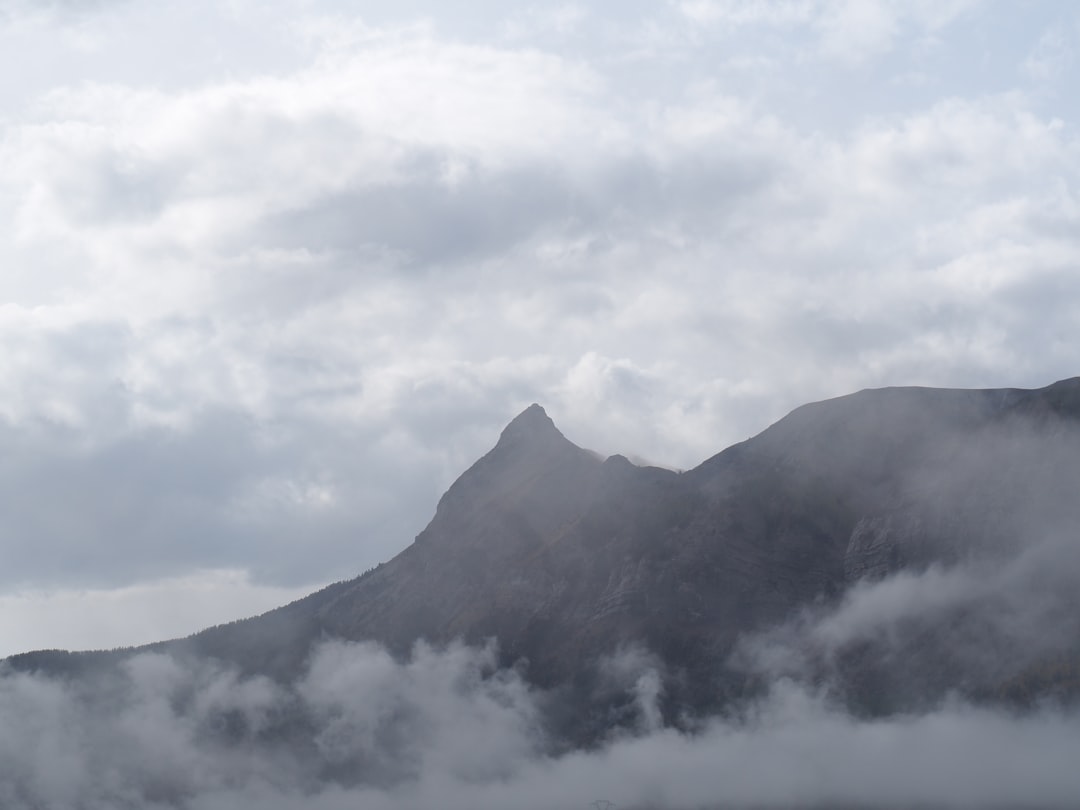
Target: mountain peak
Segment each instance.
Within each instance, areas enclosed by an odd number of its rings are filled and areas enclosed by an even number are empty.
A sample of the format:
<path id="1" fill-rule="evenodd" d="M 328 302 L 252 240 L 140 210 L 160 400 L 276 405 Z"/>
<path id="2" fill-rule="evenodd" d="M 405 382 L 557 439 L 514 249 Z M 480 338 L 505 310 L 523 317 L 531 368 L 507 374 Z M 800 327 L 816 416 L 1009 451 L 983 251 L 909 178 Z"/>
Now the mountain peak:
<path id="1" fill-rule="evenodd" d="M 513 445 L 526 443 L 547 442 L 565 439 L 546 412 L 539 404 L 533 403 L 512 420 L 502 432 L 497 446 Z"/>

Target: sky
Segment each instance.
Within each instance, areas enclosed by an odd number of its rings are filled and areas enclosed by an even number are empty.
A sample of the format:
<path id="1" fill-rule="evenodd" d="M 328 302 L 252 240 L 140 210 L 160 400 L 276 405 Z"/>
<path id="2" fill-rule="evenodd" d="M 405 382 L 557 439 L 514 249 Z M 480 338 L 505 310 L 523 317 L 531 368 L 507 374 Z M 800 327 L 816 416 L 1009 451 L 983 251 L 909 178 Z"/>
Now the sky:
<path id="1" fill-rule="evenodd" d="M 1037 387 L 1078 374 L 1074 348 L 1080 344 L 1080 100 L 1080 10 L 1073 2 L 946 0 L 635 0 L 583 3 L 278 0 L 0 0 L 0 655 L 45 647 L 94 648 L 149 642 L 265 610 L 393 557 L 425 526 L 446 486 L 494 444 L 502 427 L 531 402 L 540 402 L 571 441 L 682 470 L 765 428 L 798 404 L 878 386 Z"/>

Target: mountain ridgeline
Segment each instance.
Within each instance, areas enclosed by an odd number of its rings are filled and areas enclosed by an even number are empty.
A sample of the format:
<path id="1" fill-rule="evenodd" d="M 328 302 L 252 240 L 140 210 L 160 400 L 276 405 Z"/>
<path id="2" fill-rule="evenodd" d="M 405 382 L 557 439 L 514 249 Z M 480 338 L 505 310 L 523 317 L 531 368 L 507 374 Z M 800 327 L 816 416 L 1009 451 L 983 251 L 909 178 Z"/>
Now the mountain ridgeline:
<path id="1" fill-rule="evenodd" d="M 925 708 L 957 694 L 972 700 L 1023 706 L 1048 699 L 1073 700 L 1080 686 L 1080 377 L 1035 390 L 879 389 L 803 406 L 761 433 L 682 473 L 634 464 L 618 454 L 604 460 L 566 440 L 541 407 L 533 404 L 507 425 L 494 448 L 465 472 L 443 496 L 430 523 L 409 547 L 384 565 L 266 614 L 144 649 L 217 659 L 243 672 L 285 681 L 301 673 L 315 644 L 325 639 L 372 640 L 404 658 L 420 639 L 438 647 L 459 640 L 478 645 L 496 638 L 500 664 L 516 667 L 538 690 L 561 697 L 549 723 L 573 744 L 599 739 L 617 722 L 626 693 L 613 686 L 603 663 L 629 650 L 649 660 L 662 677 L 662 721 L 677 725 L 739 705 L 782 675 L 825 689 L 856 714 L 875 716 Z M 138 650 L 95 654 L 29 653 L 8 660 L 13 669 L 74 672 L 106 666 Z"/>

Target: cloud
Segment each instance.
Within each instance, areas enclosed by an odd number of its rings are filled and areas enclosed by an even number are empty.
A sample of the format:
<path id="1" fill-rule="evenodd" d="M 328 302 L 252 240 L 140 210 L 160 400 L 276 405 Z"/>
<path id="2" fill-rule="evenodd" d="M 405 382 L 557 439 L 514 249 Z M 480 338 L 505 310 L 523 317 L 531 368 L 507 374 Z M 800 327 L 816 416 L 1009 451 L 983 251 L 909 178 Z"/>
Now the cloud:
<path id="1" fill-rule="evenodd" d="M 537 754 L 536 709 L 524 683 L 511 671 L 495 671 L 493 651 L 452 647 L 439 653 L 418 646 L 409 662 L 397 663 L 375 645 L 327 644 L 319 648 L 302 680 L 284 687 L 261 677 L 242 678 L 207 661 L 186 661 L 146 653 L 126 661 L 119 673 L 73 683 L 11 673 L 0 679 L 0 702 L 6 723 L 0 745 L 5 755 L 0 771 L 5 806 L 20 808 L 44 801 L 57 807 L 98 806 L 127 801 L 141 807 L 214 800 L 217 795 L 272 793 L 294 802 L 317 800 L 324 787 L 390 794 L 400 786 L 417 782 L 422 772 L 460 784 L 499 782 Z M 66 733 L 56 722 L 67 717 Z"/>
<path id="2" fill-rule="evenodd" d="M 935 35 L 978 5 L 979 0 L 955 0 L 943 3 L 921 2 L 899 4 L 876 0 L 857 2 L 820 2 L 816 0 L 688 0 L 676 4 L 679 11 L 695 24 L 729 28 L 770 27 L 809 32 L 816 40 L 816 50 L 822 57 L 849 67 L 854 67 L 887 54 L 906 29 L 913 29 L 913 39 Z"/>
<path id="3" fill-rule="evenodd" d="M 0 657 L 36 649 L 109 649 L 187 636 L 228 618 L 259 614 L 307 595 L 310 586 L 278 587 L 254 584 L 246 570 L 219 569 L 154 581 L 141 580 L 135 584 L 120 587 L 82 588 L 65 588 L 53 585 L 36 589 L 20 588 L 0 595 L 0 637 L 3 641 Z"/>
<path id="4" fill-rule="evenodd" d="M 722 22 L 731 25 L 761 24 L 786 25 L 810 22 L 815 13 L 815 4 L 806 0 L 790 0 L 786 2 L 760 2 L 756 0 L 737 0 L 733 3 L 728 0 L 688 0 L 678 4 L 679 10 L 692 20 L 703 23 Z"/>
<path id="5" fill-rule="evenodd" d="M 824 683 L 836 699 L 861 710 L 912 710 L 940 704 L 952 690 L 970 696 L 996 695 L 1014 679 L 1024 677 L 1073 650 L 1080 633 L 1072 595 L 1080 570 L 1077 566 L 1075 544 L 1071 541 L 1051 556 L 1042 547 L 1004 565 L 988 563 L 929 568 L 923 571 L 902 571 L 877 582 L 861 581 L 851 588 L 836 607 L 810 608 L 782 626 L 743 639 L 734 657 L 738 665 L 768 677 L 791 677 L 807 683 Z"/>
<path id="6" fill-rule="evenodd" d="M 1071 66 L 1074 58 L 1074 42 L 1077 32 L 1075 23 L 1071 32 L 1069 26 L 1058 24 L 1043 33 L 1028 56 L 1021 65 L 1021 70 L 1031 79 L 1037 81 L 1049 81 L 1057 79 Z"/>
<path id="7" fill-rule="evenodd" d="M 114 5 L 120 5 L 131 0 L 36 0 L 32 2 L 25 0 L 5 0 L 0 5 L 0 19 L 46 14 L 58 18 L 84 15 Z"/>
<path id="8" fill-rule="evenodd" d="M 967 87 L 916 43 L 937 36 L 964 65 L 978 63 L 962 19 L 1012 31 L 1010 11 L 961 3 L 876 6 L 879 22 L 847 18 L 847 6 L 813 3 L 627 4 L 608 14 L 478 6 L 448 14 L 423 2 L 364 8 L 362 17 L 322 1 L 314 4 L 120 4 L 77 20 L 96 47 L 50 60 L 61 12 L 2 32 L 15 76 L 0 142 L 0 265 L 0 411 L 10 506 L 3 530 L 13 549 L 6 587 L 119 584 L 209 570 L 247 568 L 257 583 L 338 580 L 392 556 L 421 528 L 444 487 L 492 445 L 502 425 L 533 400 L 544 403 L 573 441 L 685 469 L 807 401 L 879 384 L 1040 385 L 1074 373 L 1077 139 L 1072 115 L 1014 87 Z M 839 43 L 865 43 L 860 71 L 843 71 L 819 53 L 827 22 Z M 893 99 L 891 76 L 915 66 L 938 79 Z M 48 511 L 56 496 L 84 512 L 72 521 Z M 771 65 L 767 74 L 732 67 L 739 59 Z"/>
<path id="9" fill-rule="evenodd" d="M 299 682 L 283 686 L 261 678 L 242 678 L 213 664 L 145 654 L 129 660 L 114 681 L 100 678 L 73 683 L 10 672 L 0 679 L 0 702 L 6 722 L 0 736 L 0 794 L 7 808 L 49 805 L 58 808 L 115 806 L 220 808 L 255 803 L 268 807 L 473 808 L 576 808 L 602 798 L 628 808 L 662 807 L 683 810 L 706 807 L 930 806 L 953 808 L 1025 806 L 1069 807 L 1080 785 L 1071 763 L 1080 742 L 1077 719 L 1070 713 L 1038 712 L 1018 717 L 952 703 L 932 713 L 871 721 L 852 720 L 815 695 L 782 681 L 740 717 L 712 719 L 691 734 L 648 727 L 588 751 L 550 752 L 538 726 L 543 702 L 512 670 L 497 670 L 491 650 L 454 646 L 441 652 L 419 647 L 408 661 L 396 662 L 375 645 L 328 643 L 319 650 Z"/>
<path id="10" fill-rule="evenodd" d="M 843 561 L 847 589 L 836 599 L 822 598 L 776 626 L 743 636 L 733 654 L 732 665 L 766 682 L 785 677 L 818 689 L 852 710 L 871 714 L 931 711 L 952 699 L 1026 701 L 1024 684 L 1074 659 L 1080 637 L 1076 596 L 1080 573 L 1080 544 L 1075 536 L 1080 514 L 1066 480 L 1080 440 L 1074 425 L 1043 422 L 1043 415 L 1027 413 L 962 438 L 935 439 L 935 423 L 923 423 L 918 430 L 933 447 L 928 457 L 888 485 L 893 504 L 861 519 L 851 534 Z"/>

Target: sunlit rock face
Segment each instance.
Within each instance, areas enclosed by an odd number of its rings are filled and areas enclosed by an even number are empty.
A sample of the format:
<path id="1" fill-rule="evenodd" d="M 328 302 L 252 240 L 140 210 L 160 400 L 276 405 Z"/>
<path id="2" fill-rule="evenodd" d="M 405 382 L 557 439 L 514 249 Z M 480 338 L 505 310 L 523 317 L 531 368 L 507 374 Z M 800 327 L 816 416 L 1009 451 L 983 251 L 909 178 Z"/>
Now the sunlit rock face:
<path id="1" fill-rule="evenodd" d="M 988 700 L 1005 699 L 1054 660 L 1073 661 L 1080 639 L 1075 617 L 1080 522 L 1080 378 L 1036 390 L 880 389 L 804 406 L 763 432 L 684 473 L 634 465 L 620 455 L 603 460 L 566 439 L 539 405 L 531 405 L 506 427 L 495 446 L 460 477 L 441 499 L 431 522 L 408 548 L 380 567 L 265 615 L 154 648 L 216 658 L 249 672 L 287 680 L 303 670 L 315 643 L 328 639 L 374 640 L 403 657 L 419 639 L 437 645 L 497 641 L 501 665 L 515 665 L 533 685 L 564 695 L 560 731 L 573 740 L 601 737 L 619 712 L 599 663 L 626 650 L 643 651 L 662 674 L 662 721 L 675 724 L 739 701 L 778 673 L 829 684 L 857 711 L 882 714 L 934 703 L 953 691 Z M 957 594 L 928 610 L 910 610 L 885 628 L 846 617 L 865 601 L 870 607 L 929 570 Z M 1001 655 L 1017 633 L 1035 633 L 1039 622 L 1054 622 L 1054 632 L 1024 655 Z M 29 655 L 16 660 L 18 666 L 56 667 L 61 659 Z M 982 570 L 1000 572 L 997 590 L 976 587 Z M 1063 691 L 1053 677 L 1037 689 Z M 783 656 L 767 656 L 768 644 L 783 646 Z M 1039 600 L 1025 600 L 1029 588 L 1038 588 Z M 1038 563 L 1044 548 L 1053 566 Z"/>

